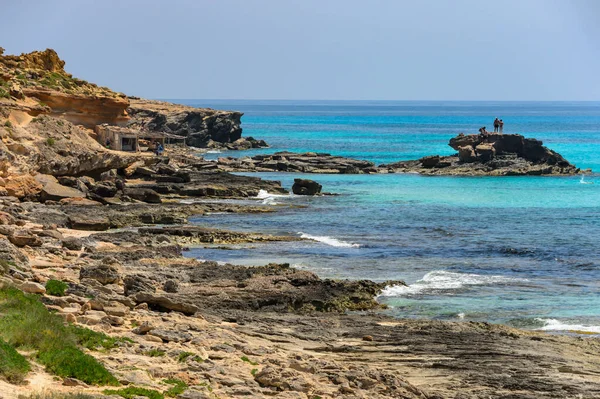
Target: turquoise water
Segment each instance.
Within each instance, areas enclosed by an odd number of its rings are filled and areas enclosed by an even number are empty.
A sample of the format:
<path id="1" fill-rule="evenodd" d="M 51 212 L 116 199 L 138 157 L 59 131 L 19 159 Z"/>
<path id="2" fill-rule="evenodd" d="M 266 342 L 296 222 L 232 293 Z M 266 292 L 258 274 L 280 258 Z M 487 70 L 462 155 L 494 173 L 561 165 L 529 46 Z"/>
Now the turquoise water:
<path id="1" fill-rule="evenodd" d="M 307 175 L 323 184 L 324 190 L 341 195 L 309 198 L 293 196 L 263 196 L 250 202 L 268 204 L 281 210 L 273 215 L 218 215 L 197 219 L 197 223 L 232 229 L 294 235 L 313 238 L 304 242 L 241 246 L 225 251 L 214 248 L 198 248 L 191 251 L 191 256 L 249 265 L 283 261 L 313 271 L 323 277 L 406 281 L 408 287 L 390 286 L 378 300 L 391 306 L 389 313 L 397 316 L 500 322 L 526 328 L 600 331 L 600 175 L 582 177 L 428 177 L 413 175 Z M 516 132 L 541 139 L 579 167 L 600 171 L 600 103 L 424 103 L 202 102 L 192 100 L 191 104 L 243 110 L 244 135 L 265 139 L 272 145 L 271 149 L 208 156 L 243 156 L 260 152 L 289 151 L 318 151 L 384 163 L 416 158 L 434 153 L 451 154 L 447 141 L 458 132 L 473 133 L 497 116 L 505 120 L 505 132 Z M 261 173 L 261 177 L 280 180 L 288 189 L 299 174 Z"/>

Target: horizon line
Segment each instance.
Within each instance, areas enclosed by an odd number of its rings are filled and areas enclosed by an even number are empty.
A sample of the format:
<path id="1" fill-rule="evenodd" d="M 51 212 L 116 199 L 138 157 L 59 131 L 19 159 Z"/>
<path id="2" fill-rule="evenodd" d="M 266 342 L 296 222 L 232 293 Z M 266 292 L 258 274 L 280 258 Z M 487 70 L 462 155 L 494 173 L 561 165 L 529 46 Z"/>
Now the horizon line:
<path id="1" fill-rule="evenodd" d="M 313 101 L 336 102 L 470 102 L 495 103 L 522 102 L 555 103 L 575 102 L 584 103 L 600 103 L 600 99 L 596 100 L 514 100 L 432 100 L 426 100 L 422 99 L 418 100 L 374 99 L 299 99 L 265 98 L 192 98 L 163 97 L 159 98 L 150 98 L 152 99 L 161 101 L 178 100 L 190 100 L 213 101 L 295 101 Z"/>

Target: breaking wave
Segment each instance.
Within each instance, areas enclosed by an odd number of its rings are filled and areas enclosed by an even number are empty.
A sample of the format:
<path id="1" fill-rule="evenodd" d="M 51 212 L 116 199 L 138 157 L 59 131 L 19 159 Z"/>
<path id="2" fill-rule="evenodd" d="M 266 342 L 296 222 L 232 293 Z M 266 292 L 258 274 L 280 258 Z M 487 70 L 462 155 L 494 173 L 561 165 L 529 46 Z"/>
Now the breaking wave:
<path id="1" fill-rule="evenodd" d="M 560 321 L 556 319 L 547 319 L 537 318 L 534 320 L 542 322 L 545 324 L 543 327 L 538 328 L 538 330 L 549 331 L 578 331 L 592 333 L 596 333 L 600 334 L 600 326 L 589 326 L 574 324 L 567 324 Z"/>
<path id="2" fill-rule="evenodd" d="M 346 242 L 338 239 L 326 236 L 313 236 L 302 232 L 298 232 L 301 238 L 309 239 L 315 241 L 316 241 L 332 246 L 336 247 L 353 248 L 359 248 L 360 244 Z"/>
<path id="3" fill-rule="evenodd" d="M 517 281 L 521 282 L 528 280 L 512 278 L 501 276 L 486 276 L 475 274 L 471 274 L 457 273 L 440 270 L 427 273 L 422 279 L 408 286 L 389 286 L 384 289 L 381 295 L 390 297 L 395 296 L 416 295 L 424 292 L 437 291 L 457 290 L 467 286 L 480 285 L 511 284 Z"/>

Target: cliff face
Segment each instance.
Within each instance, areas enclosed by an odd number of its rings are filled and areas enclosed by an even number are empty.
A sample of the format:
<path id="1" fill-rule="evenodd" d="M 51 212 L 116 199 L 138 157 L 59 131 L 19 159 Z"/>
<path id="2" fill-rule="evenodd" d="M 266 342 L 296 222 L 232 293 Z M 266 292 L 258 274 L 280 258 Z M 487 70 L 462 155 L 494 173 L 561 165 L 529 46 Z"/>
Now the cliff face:
<path id="1" fill-rule="evenodd" d="M 129 119 L 125 110 L 129 104 L 126 98 L 118 97 L 88 96 L 84 95 L 70 94 L 48 89 L 34 87 L 36 88 L 24 88 L 23 92 L 25 96 L 36 99 L 50 108 L 49 114 L 57 117 L 61 117 L 75 124 L 84 126 L 90 128 L 103 123 L 122 125 L 126 124 Z"/>
<path id="2" fill-rule="evenodd" d="M 131 99 L 127 111 L 131 118 L 128 124 L 132 127 L 171 133 L 187 137 L 186 144 L 196 147 L 207 147 L 211 140 L 220 143 L 232 143 L 240 139 L 242 134 L 241 119 L 243 113 L 232 111 L 220 111 L 207 108 L 197 108 L 164 102 L 136 99 Z"/>
<path id="3" fill-rule="evenodd" d="M 75 124 L 79 124 L 92 128 L 97 124 L 105 123 L 120 124 L 125 124 L 128 119 L 126 109 L 129 103 L 125 95 L 80 79 L 75 78 L 64 70 L 65 62 L 60 59 L 54 50 L 48 49 L 25 54 L 3 56 L 0 50 L 0 101 L 5 103 L 16 102 L 26 102 L 39 105 L 41 109 L 34 114 L 44 113 L 63 118 Z"/>

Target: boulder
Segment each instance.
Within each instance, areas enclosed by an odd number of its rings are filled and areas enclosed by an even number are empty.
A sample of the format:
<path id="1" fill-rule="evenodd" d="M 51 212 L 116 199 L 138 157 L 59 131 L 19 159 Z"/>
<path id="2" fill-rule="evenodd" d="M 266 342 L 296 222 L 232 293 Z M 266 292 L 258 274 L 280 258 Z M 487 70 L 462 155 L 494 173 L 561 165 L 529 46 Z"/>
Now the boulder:
<path id="1" fill-rule="evenodd" d="M 88 279 L 95 280 L 104 285 L 118 283 L 120 277 L 119 270 L 113 265 L 100 264 L 100 265 L 89 266 L 85 267 L 80 270 L 80 280 Z"/>
<path id="2" fill-rule="evenodd" d="M 475 151 L 477 155 L 477 158 L 482 162 L 487 162 L 491 161 L 494 157 L 496 153 L 496 151 L 493 145 L 491 144 L 480 144 L 475 147 Z"/>
<path id="3" fill-rule="evenodd" d="M 420 161 L 423 167 L 427 168 L 431 168 L 436 166 L 440 161 L 440 156 L 438 155 L 432 155 L 434 156 L 429 156 L 421 158 Z"/>
<path id="4" fill-rule="evenodd" d="M 20 287 L 21 290 L 26 293 L 41 294 L 45 294 L 46 290 L 44 286 L 38 283 L 29 281 L 25 281 Z"/>
<path id="5" fill-rule="evenodd" d="M 92 192 L 97 195 L 104 198 L 110 198 L 115 196 L 118 190 L 114 182 L 107 181 L 103 181 L 92 186 L 91 191 Z"/>
<path id="6" fill-rule="evenodd" d="M 47 182 L 43 187 L 40 194 L 40 201 L 44 202 L 49 200 L 54 201 L 59 201 L 66 198 L 80 198 L 85 197 L 85 193 L 73 188 L 62 185 L 57 182 Z"/>
<path id="7" fill-rule="evenodd" d="M 26 231 L 17 231 L 8 236 L 9 241 L 18 247 L 30 246 L 31 247 L 38 247 L 42 245 L 41 239 L 36 235 L 34 235 Z"/>
<path id="8" fill-rule="evenodd" d="M 140 275 L 128 275 L 124 277 L 124 294 L 127 296 L 134 295 L 138 293 L 143 292 L 153 293 L 157 290 L 150 279 L 144 276 Z"/>
<path id="9" fill-rule="evenodd" d="M 12 225 L 16 224 L 16 220 L 13 216 L 8 213 L 0 211 L 0 225 Z"/>
<path id="10" fill-rule="evenodd" d="M 62 240 L 62 246 L 67 249 L 70 250 L 79 251 L 83 247 L 83 243 L 81 239 L 74 237 L 67 237 Z"/>
<path id="11" fill-rule="evenodd" d="M 68 222 L 68 226 L 73 229 L 79 230 L 94 231 L 103 231 L 108 230 L 110 226 L 110 222 L 108 217 L 100 215 L 86 215 L 80 214 L 78 215 L 73 215 L 69 216 Z"/>
<path id="12" fill-rule="evenodd" d="M 172 293 L 176 293 L 179 289 L 179 284 L 174 280 L 168 280 L 164 283 L 163 288 L 163 289 L 165 292 Z"/>
<path id="13" fill-rule="evenodd" d="M 171 330 L 157 329 L 153 329 L 147 334 L 161 338 L 165 342 L 172 342 L 181 343 L 188 342 L 192 340 L 192 335 L 186 332 L 183 332 Z"/>
<path id="14" fill-rule="evenodd" d="M 174 297 L 163 295 L 156 295 L 146 292 L 139 292 L 132 297 L 138 303 L 147 303 L 150 307 L 160 311 L 174 311 L 183 313 L 186 315 L 192 315 L 199 310 L 197 306 L 192 304 L 185 300 L 180 300 Z"/>
<path id="15" fill-rule="evenodd" d="M 477 160 L 476 154 L 474 149 L 471 145 L 467 145 L 465 146 L 459 146 L 458 148 L 459 160 L 462 162 L 469 163 L 473 162 Z"/>
<path id="16" fill-rule="evenodd" d="M 322 189 L 322 185 L 312 180 L 306 179 L 294 179 L 294 183 L 292 187 L 293 193 L 297 195 L 315 195 L 320 193 Z"/>
<path id="17" fill-rule="evenodd" d="M 159 194 L 155 191 L 151 189 L 145 188 L 126 188 L 122 191 L 125 195 L 131 198 L 148 203 L 161 203 L 162 201 Z"/>
<path id="18" fill-rule="evenodd" d="M 24 254 L 13 244 L 6 238 L 0 237 L 0 259 L 13 263 L 17 265 L 24 265 L 28 264 L 28 257 Z"/>

